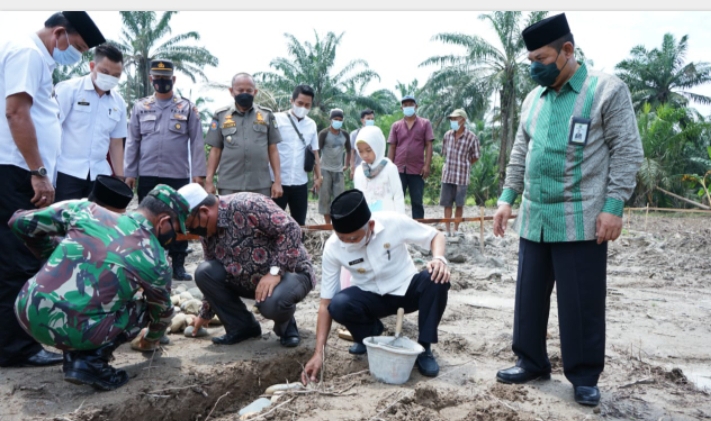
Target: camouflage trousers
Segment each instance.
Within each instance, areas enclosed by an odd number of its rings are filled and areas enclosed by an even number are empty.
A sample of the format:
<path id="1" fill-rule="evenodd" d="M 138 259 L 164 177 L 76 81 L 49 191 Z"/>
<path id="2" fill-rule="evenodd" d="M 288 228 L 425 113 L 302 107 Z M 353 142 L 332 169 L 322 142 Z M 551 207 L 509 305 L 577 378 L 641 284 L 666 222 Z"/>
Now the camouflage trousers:
<path id="1" fill-rule="evenodd" d="M 15 313 L 20 324 L 27 333 L 40 343 L 57 348 L 64 351 L 72 351 L 91 350 L 113 341 L 124 332 L 124 339 L 131 340 L 137 336 L 143 328 L 148 325 L 147 306 L 144 300 L 137 294 L 135 300 L 130 301 L 119 311 L 106 313 L 100 316 L 87 317 L 77 312 L 66 312 L 56 305 L 51 308 L 42 307 L 41 303 L 33 303 L 26 294 L 26 290 L 22 290 L 15 303 Z"/>

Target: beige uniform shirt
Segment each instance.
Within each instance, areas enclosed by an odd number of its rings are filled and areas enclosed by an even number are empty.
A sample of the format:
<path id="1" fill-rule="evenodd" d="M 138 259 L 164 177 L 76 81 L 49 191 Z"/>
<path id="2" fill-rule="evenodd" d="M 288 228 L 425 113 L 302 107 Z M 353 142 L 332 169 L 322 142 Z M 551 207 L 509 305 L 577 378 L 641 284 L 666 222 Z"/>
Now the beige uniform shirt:
<path id="1" fill-rule="evenodd" d="M 225 189 L 243 191 L 248 190 L 252 191 L 271 187 L 269 152 L 268 147 L 282 141 L 276 120 L 273 113 L 270 109 L 256 104 L 249 110 L 243 113 L 237 110 L 234 104 L 217 110 L 214 116 L 204 142 L 213 147 L 223 149 L 218 169 L 218 189 Z"/>

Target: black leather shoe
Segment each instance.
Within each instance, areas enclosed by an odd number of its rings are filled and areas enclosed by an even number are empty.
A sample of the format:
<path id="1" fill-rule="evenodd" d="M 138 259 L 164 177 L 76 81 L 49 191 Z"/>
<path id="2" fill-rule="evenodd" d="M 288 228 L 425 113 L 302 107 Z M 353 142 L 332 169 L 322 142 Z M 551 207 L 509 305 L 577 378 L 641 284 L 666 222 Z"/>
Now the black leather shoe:
<path id="1" fill-rule="evenodd" d="M 113 390 L 126 384 L 129 380 L 128 374 L 123 370 L 118 370 L 110 366 L 108 362 L 112 357 L 112 352 L 122 342 L 116 341 L 117 342 L 107 344 L 97 349 L 88 351 L 74 351 L 67 353 L 65 359 L 64 380 L 71 383 L 79 385 L 89 385 L 98 390 L 107 391 Z"/>
<path id="2" fill-rule="evenodd" d="M 177 267 L 173 267 L 173 273 L 172 277 L 174 280 L 181 281 L 189 281 L 193 279 L 191 275 L 186 272 L 183 266 L 179 266 Z"/>
<path id="3" fill-rule="evenodd" d="M 432 350 L 427 350 L 419 354 L 416 360 L 416 365 L 420 373 L 425 376 L 430 377 L 436 377 L 438 374 L 440 369 L 438 364 L 431 351 Z"/>
<path id="4" fill-rule="evenodd" d="M 217 345 L 232 345 L 243 341 L 250 338 L 255 338 L 261 336 L 261 328 L 259 324 L 233 333 L 227 333 L 222 336 L 212 338 L 212 342 Z"/>
<path id="5" fill-rule="evenodd" d="M 574 386 L 574 393 L 575 401 L 581 405 L 592 406 L 598 406 L 600 399 L 600 392 L 597 386 Z"/>
<path id="6" fill-rule="evenodd" d="M 550 379 L 550 373 L 536 373 L 528 371 L 518 366 L 514 366 L 497 372 L 496 378 L 498 382 L 509 384 L 523 384 L 537 379 L 548 380 Z"/>
<path id="7" fill-rule="evenodd" d="M 361 355 L 366 354 L 367 350 L 366 346 L 362 343 L 355 342 L 349 349 L 348 352 L 353 355 Z M 380 336 L 384 330 L 384 326 L 382 322 L 378 319 L 375 323 L 372 331 L 370 336 Z"/>
<path id="8" fill-rule="evenodd" d="M 280 340 L 280 344 L 285 347 L 295 347 L 299 345 L 300 341 L 300 334 L 299 334 L 296 322 L 293 317 L 286 329 L 285 333 L 281 336 Z"/>
<path id="9" fill-rule="evenodd" d="M 64 359 L 62 354 L 51 352 L 43 349 L 23 361 L 21 361 L 13 366 L 20 367 L 39 367 L 57 365 L 62 364 Z"/>

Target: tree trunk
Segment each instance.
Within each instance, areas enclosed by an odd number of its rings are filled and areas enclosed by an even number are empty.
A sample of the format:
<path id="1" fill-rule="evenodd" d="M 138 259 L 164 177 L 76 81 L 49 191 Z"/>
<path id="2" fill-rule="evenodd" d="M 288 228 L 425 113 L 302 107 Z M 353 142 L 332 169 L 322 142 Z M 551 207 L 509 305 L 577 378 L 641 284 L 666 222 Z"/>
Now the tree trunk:
<path id="1" fill-rule="evenodd" d="M 499 193 L 503 190 L 506 174 L 506 167 L 511 149 L 513 145 L 513 138 L 514 134 L 513 127 L 513 123 L 515 107 L 515 98 L 514 75 L 508 73 L 500 94 L 501 108 L 501 125 L 502 129 L 501 140 L 501 144 L 498 163 L 499 165 Z"/>

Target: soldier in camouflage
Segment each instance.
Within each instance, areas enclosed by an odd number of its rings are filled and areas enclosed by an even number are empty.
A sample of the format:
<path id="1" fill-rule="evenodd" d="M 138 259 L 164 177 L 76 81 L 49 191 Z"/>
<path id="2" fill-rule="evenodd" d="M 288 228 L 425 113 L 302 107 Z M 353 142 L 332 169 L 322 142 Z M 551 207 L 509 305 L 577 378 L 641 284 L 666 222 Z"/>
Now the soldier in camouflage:
<path id="1" fill-rule="evenodd" d="M 15 303 L 15 312 L 22 328 L 38 342 L 64 350 L 64 379 L 74 384 L 87 384 L 101 390 L 112 390 L 128 382 L 127 372 L 110 367 L 108 363 L 116 347 L 137 336 L 144 326 L 149 328 L 141 341 L 141 348 L 151 348 L 163 336 L 173 315 L 173 308 L 170 300 L 171 272 L 164 249 L 175 241 L 177 232 L 186 233 L 185 222 L 190 210 L 190 203 L 175 190 L 165 185 L 159 185 L 153 189 L 135 211 L 120 216 L 88 201 L 76 200 L 61 202 L 43 209 L 15 212 L 9 223 L 12 230 L 38 258 L 46 261 L 38 273 L 25 284 Z M 54 237 L 64 237 L 57 247 Z"/>

